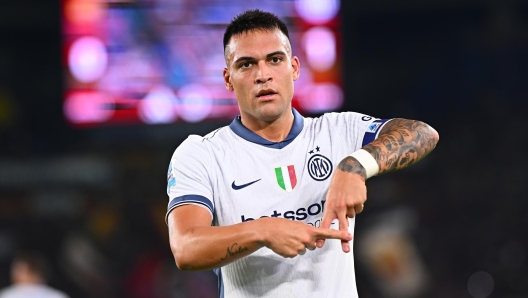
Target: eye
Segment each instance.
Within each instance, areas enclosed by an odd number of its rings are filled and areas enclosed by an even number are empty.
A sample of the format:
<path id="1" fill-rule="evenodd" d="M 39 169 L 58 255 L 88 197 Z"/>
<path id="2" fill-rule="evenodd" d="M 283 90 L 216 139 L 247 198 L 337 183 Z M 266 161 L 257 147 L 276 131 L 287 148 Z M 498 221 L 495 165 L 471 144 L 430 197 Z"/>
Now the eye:
<path id="1" fill-rule="evenodd" d="M 271 59 L 272 63 L 278 63 L 282 61 L 284 59 L 281 57 L 274 57 Z"/>
<path id="2" fill-rule="evenodd" d="M 250 62 L 244 62 L 240 64 L 239 67 L 242 68 L 247 68 L 251 65 Z"/>

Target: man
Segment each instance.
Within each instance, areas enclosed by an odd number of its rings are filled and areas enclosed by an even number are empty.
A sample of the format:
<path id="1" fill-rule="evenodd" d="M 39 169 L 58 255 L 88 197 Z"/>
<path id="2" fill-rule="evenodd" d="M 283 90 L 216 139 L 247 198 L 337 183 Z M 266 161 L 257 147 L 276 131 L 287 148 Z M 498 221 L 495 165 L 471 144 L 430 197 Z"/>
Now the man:
<path id="1" fill-rule="evenodd" d="M 31 297 L 46 298 L 67 298 L 67 295 L 46 285 L 46 278 L 47 268 L 45 259 L 38 254 L 30 253 L 21 253 L 12 261 L 11 273 L 12 285 L 0 291 L 0 298 L 27 298 Z"/>
<path id="2" fill-rule="evenodd" d="M 191 136 L 175 150 L 168 172 L 168 193 L 170 199 L 167 216 L 171 248 L 178 267 L 185 270 L 215 270 L 219 277 L 219 297 L 357 297 L 351 242 L 356 214 L 362 212 L 366 196 L 365 180 L 371 176 L 407 167 L 419 161 L 434 148 L 438 140 L 437 132 L 423 122 L 403 119 L 382 120 L 356 113 L 329 113 L 317 118 L 303 118 L 291 105 L 295 82 L 300 76 L 300 61 L 292 53 L 286 26 L 275 15 L 257 10 L 250 10 L 236 17 L 228 26 L 224 36 L 225 68 L 223 74 L 226 88 L 236 94 L 241 114 L 228 126 L 220 128 L 203 137 Z"/>

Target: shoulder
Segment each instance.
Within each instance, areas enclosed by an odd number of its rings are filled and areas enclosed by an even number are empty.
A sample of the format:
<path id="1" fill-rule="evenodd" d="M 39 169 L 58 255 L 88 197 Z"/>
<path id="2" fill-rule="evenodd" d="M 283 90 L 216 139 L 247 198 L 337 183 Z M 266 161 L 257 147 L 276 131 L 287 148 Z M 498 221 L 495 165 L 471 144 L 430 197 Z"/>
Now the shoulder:
<path id="1" fill-rule="evenodd" d="M 190 135 L 177 147 L 172 156 L 170 165 L 169 166 L 169 171 L 174 166 L 178 165 L 180 168 L 182 164 L 195 165 L 201 164 L 205 165 L 208 164 L 209 157 L 209 151 L 206 146 L 204 142 L 204 137 L 197 135 Z"/>
<path id="2" fill-rule="evenodd" d="M 356 112 L 350 111 L 346 111 L 348 112 L 334 112 L 326 113 L 319 118 L 324 119 L 328 121 L 356 121 L 361 122 L 359 121 L 368 122 L 374 120 L 375 120 L 375 118 L 371 116 L 364 114 Z"/>
<path id="3" fill-rule="evenodd" d="M 204 145 L 203 146 L 204 137 L 197 135 L 190 135 L 177 147 L 176 151 L 181 151 L 190 150 L 190 149 L 203 147 Z"/>
<path id="4" fill-rule="evenodd" d="M 175 151 L 187 151 L 198 150 L 206 148 L 206 143 L 216 142 L 222 139 L 221 135 L 225 135 L 226 126 L 224 126 L 212 131 L 204 136 L 196 135 L 189 135 L 178 147 Z"/>
<path id="5" fill-rule="evenodd" d="M 172 157 L 173 160 L 178 159 L 189 161 L 192 160 L 196 160 L 202 163 L 208 159 L 207 156 L 212 156 L 211 152 L 216 150 L 220 147 L 228 147 L 230 143 L 229 128 L 224 126 L 217 129 L 203 136 L 197 135 L 189 135 L 176 149 Z"/>
<path id="6" fill-rule="evenodd" d="M 203 143 L 203 137 L 196 135 L 190 135 L 178 146 L 174 152 L 173 157 L 174 158 L 180 156 L 190 156 L 203 154 L 206 149 Z"/>
<path id="7" fill-rule="evenodd" d="M 181 143 L 177 150 L 181 148 L 183 149 L 194 148 L 205 148 L 208 144 L 212 144 L 225 142 L 226 138 L 230 138 L 230 130 L 228 126 L 223 126 L 203 136 L 197 135 L 189 135 L 186 140 Z"/>
<path id="8" fill-rule="evenodd" d="M 333 126 L 331 127 L 347 125 L 348 126 L 352 125 L 354 126 L 364 124 L 366 125 L 371 122 L 377 119 L 371 116 L 364 114 L 356 112 L 349 111 L 347 112 L 332 112 L 326 113 L 318 117 L 314 118 L 306 118 L 306 124 L 310 126 Z"/>

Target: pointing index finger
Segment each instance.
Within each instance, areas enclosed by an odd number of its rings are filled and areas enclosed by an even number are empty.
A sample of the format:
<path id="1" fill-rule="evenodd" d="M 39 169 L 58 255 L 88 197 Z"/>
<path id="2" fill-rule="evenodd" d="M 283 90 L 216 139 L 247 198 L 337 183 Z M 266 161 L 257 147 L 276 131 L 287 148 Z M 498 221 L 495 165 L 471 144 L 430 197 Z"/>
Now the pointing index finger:
<path id="1" fill-rule="evenodd" d="M 320 228 L 324 229 L 328 229 L 331 226 L 332 222 L 336 217 L 330 210 L 331 209 L 326 209 L 323 215 Z M 318 247 L 320 248 L 324 246 L 324 238 L 319 238 L 316 242 Z"/>
<path id="2" fill-rule="evenodd" d="M 323 228 L 318 228 L 316 233 L 315 235 L 316 239 L 339 239 L 343 241 L 348 241 L 352 240 L 352 235 L 347 231 L 343 231 L 331 229 Z"/>

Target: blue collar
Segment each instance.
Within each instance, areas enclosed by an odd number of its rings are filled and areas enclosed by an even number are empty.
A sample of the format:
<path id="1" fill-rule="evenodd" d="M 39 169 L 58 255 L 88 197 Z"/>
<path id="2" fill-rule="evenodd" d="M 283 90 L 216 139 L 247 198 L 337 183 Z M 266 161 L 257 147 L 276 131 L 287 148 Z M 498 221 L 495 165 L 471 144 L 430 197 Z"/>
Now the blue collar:
<path id="1" fill-rule="evenodd" d="M 280 149 L 284 148 L 289 144 L 299 135 L 303 128 L 304 124 L 304 119 L 293 107 L 292 110 L 294 117 L 294 121 L 291 129 L 289 133 L 286 138 L 282 141 L 278 142 L 274 142 L 267 140 L 256 134 L 252 131 L 247 128 L 242 124 L 240 116 L 235 117 L 235 118 L 229 126 L 233 132 L 242 138 L 250 142 L 258 144 L 269 148 Z"/>

